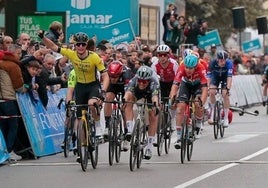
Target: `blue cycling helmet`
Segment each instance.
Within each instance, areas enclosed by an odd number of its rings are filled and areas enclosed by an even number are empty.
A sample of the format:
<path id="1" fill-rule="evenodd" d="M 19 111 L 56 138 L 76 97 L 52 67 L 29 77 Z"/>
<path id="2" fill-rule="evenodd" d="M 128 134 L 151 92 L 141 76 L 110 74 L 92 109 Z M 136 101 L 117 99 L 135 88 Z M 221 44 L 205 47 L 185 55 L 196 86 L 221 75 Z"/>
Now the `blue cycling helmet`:
<path id="1" fill-rule="evenodd" d="M 184 62 L 185 66 L 191 68 L 193 68 L 197 66 L 198 62 L 198 57 L 195 55 L 189 55 L 185 57 Z"/>
<path id="2" fill-rule="evenodd" d="M 225 59 L 225 61 L 228 57 L 228 53 L 226 51 L 222 50 L 221 50 L 217 52 L 217 59 Z"/>

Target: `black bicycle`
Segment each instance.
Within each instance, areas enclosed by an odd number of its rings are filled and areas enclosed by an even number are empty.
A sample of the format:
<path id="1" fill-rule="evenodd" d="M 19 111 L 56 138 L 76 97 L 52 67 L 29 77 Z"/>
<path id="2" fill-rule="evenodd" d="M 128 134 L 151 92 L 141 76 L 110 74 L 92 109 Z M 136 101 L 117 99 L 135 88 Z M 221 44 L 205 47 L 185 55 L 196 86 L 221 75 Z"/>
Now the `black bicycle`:
<path id="1" fill-rule="evenodd" d="M 172 131 L 173 133 L 171 121 L 171 116 L 168 105 L 169 97 L 165 97 L 161 99 L 162 103 L 162 106 L 159 117 L 157 131 L 157 150 L 158 156 L 161 156 L 163 148 L 163 144 L 165 148 L 165 153 L 168 154 L 169 152 L 171 141 Z"/>
<path id="2" fill-rule="evenodd" d="M 211 88 L 209 89 L 213 89 L 217 90 L 217 92 L 215 96 L 216 97 L 216 101 L 213 111 L 214 109 L 213 124 L 214 134 L 214 138 L 217 139 L 218 137 L 219 131 L 222 138 L 224 135 L 224 131 L 225 129 L 223 125 L 223 112 L 224 108 L 223 105 L 222 88 L 218 87 L 220 88 Z"/>
<path id="3" fill-rule="evenodd" d="M 73 149 L 73 152 L 75 156 L 77 153 L 77 149 L 75 149 L 76 141 L 76 135 L 74 129 L 74 127 L 76 119 L 76 109 L 73 105 L 75 104 L 75 101 L 69 101 L 66 105 L 66 117 L 65 122 L 64 139 L 63 143 L 64 157 L 68 158 L 67 157 L 69 156 L 69 152 Z M 61 109 L 61 105 L 64 101 L 64 99 L 61 99 L 58 105 L 58 108 Z"/>
<path id="4" fill-rule="evenodd" d="M 114 157 L 115 155 L 115 160 L 118 164 L 121 156 L 122 144 L 124 140 L 124 131 L 123 127 L 124 117 L 123 111 L 121 110 L 122 100 L 121 102 L 122 95 L 120 92 L 116 97 L 114 101 L 103 101 L 106 103 L 112 103 L 112 111 L 111 120 L 109 126 L 108 136 L 109 146 L 109 152 L 108 150 L 109 156 L 109 165 L 112 166 L 114 161 Z"/>

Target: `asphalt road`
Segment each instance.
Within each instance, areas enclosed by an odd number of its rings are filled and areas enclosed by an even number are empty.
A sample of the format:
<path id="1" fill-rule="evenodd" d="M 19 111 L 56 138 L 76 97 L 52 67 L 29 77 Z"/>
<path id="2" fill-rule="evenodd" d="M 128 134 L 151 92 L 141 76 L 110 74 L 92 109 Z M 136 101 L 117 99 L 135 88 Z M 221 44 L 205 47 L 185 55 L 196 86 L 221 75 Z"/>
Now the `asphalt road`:
<path id="1" fill-rule="evenodd" d="M 189 187 L 194 188 L 206 188 L 210 187 L 225 188 L 256 188 L 264 188 L 268 187 L 268 127 L 267 123 L 268 117 L 265 113 L 265 108 L 259 105 L 248 110 L 259 110 L 259 116 L 246 115 L 240 116 L 234 112 L 234 119 L 230 126 L 226 129 L 224 138 L 214 139 L 212 126 L 206 125 L 201 138 L 195 142 L 192 161 L 181 164 L 180 159 L 179 150 L 175 150 L 172 144 L 169 155 L 164 154 L 159 157 L 155 148 L 151 161 L 143 160 L 141 168 L 130 172 L 128 164 L 129 156 L 129 152 L 123 152 L 119 163 L 109 166 L 108 159 L 108 152 L 107 144 L 100 145 L 98 169 L 93 169 L 90 164 L 87 171 L 83 172 L 79 164 L 75 162 L 76 156 L 71 155 L 70 157 L 64 158 L 63 153 L 39 158 L 36 160 L 24 160 L 14 164 L 0 166 L 0 187 L 15 188 L 19 187 L 26 188 L 56 188 L 60 187 L 69 188 L 85 187 L 96 188 L 134 188 L 138 187 L 155 188 Z M 175 142 L 175 136 L 172 141 Z"/>

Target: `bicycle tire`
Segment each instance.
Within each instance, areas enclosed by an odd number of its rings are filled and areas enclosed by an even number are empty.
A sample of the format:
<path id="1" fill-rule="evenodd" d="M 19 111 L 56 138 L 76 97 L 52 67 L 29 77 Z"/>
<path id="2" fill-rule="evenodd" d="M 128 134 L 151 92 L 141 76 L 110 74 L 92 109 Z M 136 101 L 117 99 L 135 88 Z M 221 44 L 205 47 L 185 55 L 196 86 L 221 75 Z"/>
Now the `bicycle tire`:
<path id="1" fill-rule="evenodd" d="M 219 110 L 220 118 L 219 117 L 220 121 L 219 127 L 220 131 L 220 135 L 222 139 L 223 138 L 225 130 L 224 126 L 223 125 L 223 118 L 225 117 L 222 116 L 223 112 L 223 104 L 221 103 L 218 105 L 220 106 Z"/>
<path id="2" fill-rule="evenodd" d="M 115 132 L 117 133 L 116 135 L 115 142 L 116 146 L 115 144 L 115 159 L 116 163 L 119 163 L 121 156 L 122 143 L 124 138 L 122 125 L 121 115 L 118 115 L 116 123 L 116 128 Z"/>
<path id="3" fill-rule="evenodd" d="M 195 138 L 195 134 L 194 131 L 195 133 L 196 124 L 196 120 L 193 116 L 191 119 L 192 119 L 191 123 L 192 122 L 191 128 L 192 130 L 190 133 L 189 130 L 188 125 L 186 128 L 187 132 L 186 130 L 187 140 L 187 160 L 190 161 L 192 156 L 194 143 Z"/>
<path id="4" fill-rule="evenodd" d="M 98 162 L 98 138 L 96 136 L 96 129 L 94 121 L 93 123 L 90 123 L 89 138 L 89 147 L 88 147 L 89 149 L 91 164 L 94 170 L 95 169 L 96 169 Z"/>
<path id="5" fill-rule="evenodd" d="M 217 100 L 214 107 L 213 125 L 214 133 L 214 138 L 216 139 L 218 138 L 219 128 L 219 120 L 220 116 L 219 111 L 219 104 Z"/>
<path id="6" fill-rule="evenodd" d="M 88 151 L 88 144 L 86 140 L 88 139 L 86 137 L 87 133 L 87 129 L 86 127 L 87 125 L 84 119 L 81 119 L 81 120 L 78 127 L 78 153 L 80 157 L 80 164 L 83 171 L 86 171 L 88 163 L 88 156 L 89 158 Z"/>
<path id="7" fill-rule="evenodd" d="M 165 122 L 166 127 L 165 125 L 164 137 L 165 141 L 164 139 L 165 145 L 165 153 L 168 154 L 169 152 L 170 147 L 171 143 L 172 132 L 174 131 L 172 131 L 171 116 L 169 112 L 167 113 L 166 114 L 165 120 L 166 124 Z"/>
<path id="8" fill-rule="evenodd" d="M 268 98 L 266 101 L 266 115 L 268 115 Z"/>
<path id="9" fill-rule="evenodd" d="M 109 124 L 108 137 L 109 142 L 108 145 L 108 149 L 109 161 L 109 165 L 112 166 L 113 164 L 114 159 L 115 145 L 115 134 L 116 134 L 114 129 L 116 125 L 116 121 L 115 117 L 112 117 L 112 118 Z"/>
<path id="10" fill-rule="evenodd" d="M 138 137 L 140 137 L 139 133 L 140 123 L 141 123 L 139 119 L 137 120 L 136 120 L 134 125 L 131 139 L 130 146 L 130 151 L 129 166 L 131 171 L 133 171 L 135 169 L 136 165 L 137 158 L 139 150 L 140 138 Z"/>
<path id="11" fill-rule="evenodd" d="M 70 149 L 71 140 L 71 136 L 70 135 L 72 134 L 70 128 L 69 129 L 68 125 L 66 125 L 64 135 L 64 147 L 63 145 L 64 149 L 63 147 L 64 152 L 64 156 L 66 159 L 69 155 Z"/>
<path id="12" fill-rule="evenodd" d="M 146 125 L 142 124 L 144 125 L 140 125 L 140 134 L 139 138 L 140 142 L 139 150 L 137 154 L 138 155 L 137 158 L 137 168 L 140 168 L 141 166 L 142 161 L 144 157 L 144 149 L 147 143 L 147 136 L 146 131 L 147 133 L 147 129 Z"/>
<path id="13" fill-rule="evenodd" d="M 157 150 L 158 156 L 161 156 L 163 148 L 164 138 L 164 112 L 162 111 L 159 116 L 158 124 L 157 129 Z"/>
<path id="14" fill-rule="evenodd" d="M 182 125 L 181 140 L 181 147 L 180 151 L 181 149 L 180 155 L 181 163 L 183 164 L 185 160 L 186 149 L 186 145 L 187 141 L 186 138 L 187 140 L 186 134 L 187 118 L 186 116 L 184 119 L 184 121 Z"/>

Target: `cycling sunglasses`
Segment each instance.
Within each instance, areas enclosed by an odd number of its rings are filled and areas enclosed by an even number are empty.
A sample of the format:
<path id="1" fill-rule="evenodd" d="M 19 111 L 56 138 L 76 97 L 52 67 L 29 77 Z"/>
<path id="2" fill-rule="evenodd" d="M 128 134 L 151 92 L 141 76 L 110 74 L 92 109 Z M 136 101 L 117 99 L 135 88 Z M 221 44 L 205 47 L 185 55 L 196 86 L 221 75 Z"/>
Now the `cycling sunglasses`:
<path id="1" fill-rule="evenodd" d="M 146 84 L 149 83 L 149 80 L 139 79 L 138 78 L 138 83 Z"/>
<path id="2" fill-rule="evenodd" d="M 78 47 L 82 45 L 84 48 L 87 44 L 88 43 L 84 43 L 78 42 L 80 43 L 76 43 L 76 47 L 77 45 Z"/>
<path id="3" fill-rule="evenodd" d="M 162 57 L 163 55 L 165 57 L 169 55 L 166 53 L 158 53 L 158 56 Z"/>

